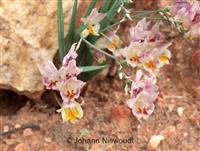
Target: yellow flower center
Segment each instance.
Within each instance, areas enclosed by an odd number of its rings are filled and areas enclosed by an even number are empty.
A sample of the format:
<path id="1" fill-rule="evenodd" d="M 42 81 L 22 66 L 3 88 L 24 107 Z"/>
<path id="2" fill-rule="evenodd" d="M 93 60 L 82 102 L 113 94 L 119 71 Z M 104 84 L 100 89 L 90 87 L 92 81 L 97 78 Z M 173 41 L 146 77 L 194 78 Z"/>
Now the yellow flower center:
<path id="1" fill-rule="evenodd" d="M 94 35 L 94 30 L 92 25 L 89 25 L 87 28 L 88 33 Z"/>
<path id="2" fill-rule="evenodd" d="M 76 92 L 75 94 L 74 90 L 69 90 L 68 88 L 64 88 L 63 92 L 65 96 L 71 99 L 75 96 Z"/>
<path id="3" fill-rule="evenodd" d="M 115 40 L 111 40 L 113 41 L 109 44 L 108 48 L 112 50 L 115 50 L 118 46 L 118 41 L 114 39 Z"/>
<path id="4" fill-rule="evenodd" d="M 72 91 L 67 91 L 67 95 L 66 96 L 70 98 L 73 98 L 75 95 L 74 90 L 70 90 Z"/>
<path id="5" fill-rule="evenodd" d="M 153 70 L 154 69 L 156 69 L 156 67 L 155 63 L 151 60 L 145 63 L 145 65 L 146 67 Z"/>
<path id="6" fill-rule="evenodd" d="M 147 115 L 148 114 L 146 108 L 144 108 L 138 107 L 137 110 L 137 112 L 142 113 Z"/>
<path id="7" fill-rule="evenodd" d="M 135 62 L 139 63 L 140 61 L 140 57 L 136 55 L 135 55 L 131 58 L 129 59 L 133 62 Z"/>
<path id="8" fill-rule="evenodd" d="M 72 121 L 76 120 L 77 116 L 78 118 L 80 114 L 76 108 L 66 108 L 65 111 L 66 116 L 69 121 L 74 122 Z"/>
<path id="9" fill-rule="evenodd" d="M 159 58 L 161 62 L 168 62 L 169 60 L 169 58 L 165 55 L 160 55 Z"/>

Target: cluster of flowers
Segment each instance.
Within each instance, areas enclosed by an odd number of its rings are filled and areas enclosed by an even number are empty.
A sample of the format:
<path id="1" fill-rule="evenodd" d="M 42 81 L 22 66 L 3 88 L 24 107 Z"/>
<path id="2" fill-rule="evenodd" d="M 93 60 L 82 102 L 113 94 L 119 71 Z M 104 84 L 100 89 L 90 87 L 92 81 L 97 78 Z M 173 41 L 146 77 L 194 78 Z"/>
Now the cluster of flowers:
<path id="1" fill-rule="evenodd" d="M 62 113 L 61 114 L 63 121 L 69 121 L 73 123 L 78 119 L 76 118 L 82 118 L 83 114 L 83 111 L 80 104 L 74 100 L 79 97 L 81 89 L 85 84 L 85 83 L 77 79 L 77 76 L 81 73 L 81 69 L 76 66 L 76 60 L 77 56 L 76 49 L 76 44 L 73 44 L 68 53 L 64 58 L 63 61 L 62 66 L 58 71 L 52 61 L 50 61 L 44 64 L 38 66 L 39 70 L 43 77 L 43 84 L 47 87 L 45 88 L 59 91 L 63 101 L 61 107 L 62 108 L 57 111 Z"/>
<path id="2" fill-rule="evenodd" d="M 153 24 L 152 22 L 148 21 L 147 22 L 145 18 L 139 21 L 135 27 L 130 28 L 131 42 L 129 46 L 121 49 L 120 48 L 119 52 L 122 56 L 126 58 L 127 63 L 133 68 L 137 69 L 135 78 L 132 82 L 130 92 L 130 96 L 131 98 L 127 101 L 127 105 L 132 109 L 132 113 L 138 118 L 147 118 L 154 110 L 154 102 L 158 95 L 158 87 L 156 84 L 156 78 L 158 75 L 160 68 L 169 63 L 169 59 L 171 58 L 171 54 L 168 48 L 172 43 L 164 43 L 164 36 L 159 30 L 161 23 L 157 23 Z"/>
<path id="3" fill-rule="evenodd" d="M 102 34 L 103 36 L 99 38 L 95 44 L 96 47 L 100 49 L 106 49 L 110 51 L 117 57 L 120 59 L 125 58 L 127 63 L 133 68 L 137 69 L 135 81 L 128 76 L 125 76 L 125 78 L 130 78 L 132 83 L 130 93 L 131 98 L 127 101 L 127 105 L 131 108 L 134 115 L 138 118 L 145 118 L 149 116 L 154 110 L 154 102 L 158 95 L 158 86 L 156 86 L 156 77 L 158 74 L 160 68 L 169 63 L 169 59 L 171 58 L 171 54 L 168 48 L 172 43 L 164 43 L 164 36 L 159 30 L 161 23 L 152 24 L 149 20 L 148 23 L 144 17 L 135 27 L 130 29 L 131 41 L 130 45 L 124 48 L 120 48 L 120 38 L 116 35 L 116 31 L 110 32 L 106 35 Z M 83 37 L 84 37 L 90 34 L 95 35 L 99 35 L 98 32 L 99 28 L 96 24 L 106 15 L 98 13 L 95 8 L 90 15 L 83 21 L 88 25 L 86 29 L 82 32 Z M 98 54 L 99 60 L 104 60 L 102 55 Z M 145 70 L 146 74 L 141 70 Z M 90 21 L 95 19 L 95 22 Z M 93 18 L 95 15 L 96 19 Z M 90 25 L 93 23 L 93 26 Z M 97 26 L 98 28 L 94 28 Z"/>
<path id="4" fill-rule="evenodd" d="M 79 119 L 83 117 L 83 111 L 80 104 L 74 100 L 79 98 L 82 87 L 86 84 L 82 81 L 77 79 L 77 76 L 81 73 L 81 69 L 76 66 L 76 59 L 78 55 L 77 56 L 76 50 L 79 48 L 76 48 L 76 44 L 77 43 L 73 44 L 68 53 L 63 59 L 62 67 L 58 70 L 55 66 L 52 61 L 50 61 L 44 64 L 38 66 L 40 72 L 43 77 L 43 84 L 47 87 L 45 88 L 60 91 L 60 94 L 63 101 L 60 109 L 56 111 L 60 112 L 63 120 L 65 122 L 70 121 L 68 122 L 74 123 Z M 88 17 L 82 19 L 83 22 L 86 27 L 81 34 L 83 38 L 88 36 L 89 35 L 93 35 L 98 36 L 99 34 L 100 25 L 99 22 L 107 15 L 105 14 L 98 13 L 97 8 L 93 9 Z"/>
<path id="5" fill-rule="evenodd" d="M 123 48 L 119 48 L 120 40 L 118 36 L 114 33 L 109 33 L 107 37 L 103 37 L 98 40 L 95 45 L 99 48 L 103 49 L 105 48 L 111 51 L 116 56 L 119 58 L 125 58 L 126 62 L 133 68 L 137 70 L 136 75 L 134 80 L 129 76 L 124 73 L 122 74 L 122 78 L 131 80 L 131 88 L 129 88 L 130 98 L 127 102 L 127 105 L 132 109 L 132 113 L 138 118 L 147 118 L 154 110 L 154 102 L 158 95 L 158 86 L 156 86 L 156 78 L 158 75 L 160 68 L 169 63 L 169 59 L 171 58 L 171 54 L 168 48 L 172 43 L 164 43 L 164 36 L 159 30 L 161 23 L 157 23 L 153 24 L 152 22 L 148 21 L 147 22 L 145 18 L 139 21 L 135 27 L 130 28 L 131 41 L 128 47 Z"/>
<path id="6" fill-rule="evenodd" d="M 174 5 L 171 6 L 170 12 L 172 16 L 176 16 L 175 17 L 181 24 L 184 29 L 186 29 L 187 33 L 187 37 L 192 38 L 196 38 L 200 37 L 200 1 L 190 2 L 186 0 L 176 0 L 174 4 Z"/>

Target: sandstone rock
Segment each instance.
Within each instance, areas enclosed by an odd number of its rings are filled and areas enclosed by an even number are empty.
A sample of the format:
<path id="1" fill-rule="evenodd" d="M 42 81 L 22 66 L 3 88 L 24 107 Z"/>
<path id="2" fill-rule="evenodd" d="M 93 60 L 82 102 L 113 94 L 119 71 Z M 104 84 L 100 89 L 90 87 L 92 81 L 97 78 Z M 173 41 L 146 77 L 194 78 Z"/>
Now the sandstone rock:
<path id="1" fill-rule="evenodd" d="M 39 72 L 36 64 L 43 63 L 48 60 L 52 60 L 56 52 L 58 47 L 57 32 L 57 0 L 42 0 L 38 1 L 32 0 L 0 0 L 0 55 L 1 59 L 0 64 L 0 89 L 10 89 L 20 94 L 26 95 L 28 97 L 34 99 L 39 99 L 43 91 L 42 77 Z M 73 4 L 73 0 L 63 0 L 63 10 L 65 15 L 64 19 L 65 25 L 65 31 L 67 31 L 68 23 L 70 16 Z"/>
<path id="2" fill-rule="evenodd" d="M 177 114 L 181 117 L 182 117 L 184 110 L 184 108 L 182 107 L 178 107 L 177 110 Z"/>
<path id="3" fill-rule="evenodd" d="M 176 127 L 172 125 L 169 125 L 171 126 L 167 126 L 164 130 L 162 130 L 160 134 L 166 138 L 171 138 L 172 136 L 176 134 Z"/>
<path id="4" fill-rule="evenodd" d="M 156 149 L 160 143 L 161 141 L 165 139 L 164 136 L 160 135 L 156 135 L 152 136 L 148 144 L 148 148 L 149 147 L 153 149 Z"/>

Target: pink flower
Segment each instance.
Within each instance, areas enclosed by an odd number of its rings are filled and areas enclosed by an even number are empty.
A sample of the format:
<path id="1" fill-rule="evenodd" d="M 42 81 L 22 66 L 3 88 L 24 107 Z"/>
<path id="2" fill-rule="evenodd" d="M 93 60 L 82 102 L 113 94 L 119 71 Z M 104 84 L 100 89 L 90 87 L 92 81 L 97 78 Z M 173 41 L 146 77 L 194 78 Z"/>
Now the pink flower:
<path id="1" fill-rule="evenodd" d="M 114 53 L 115 53 L 115 50 L 119 48 L 120 44 L 120 40 L 119 36 L 116 35 L 115 32 L 110 32 L 107 37 L 103 37 L 99 38 L 95 44 L 95 46 L 101 49 L 107 49 Z"/>
<path id="2" fill-rule="evenodd" d="M 200 31 L 199 33 L 200 25 L 200 2 L 197 1 L 192 3 L 191 1 L 191 3 L 184 1 L 183 2 L 174 4 L 171 8 L 172 15 L 174 15 L 181 23 L 182 27 L 187 29 L 188 31 L 187 36 L 190 38 L 196 38 L 200 36 Z"/>
<path id="3" fill-rule="evenodd" d="M 64 103 L 63 104 L 61 108 L 57 110 L 57 112 L 61 113 L 61 116 L 63 120 L 63 122 L 68 122 L 68 121 L 72 123 L 75 123 L 77 120 L 82 118 L 83 116 L 83 111 L 80 104 L 74 101 L 70 101 L 72 102 Z"/>
<path id="4" fill-rule="evenodd" d="M 81 36 L 83 37 L 87 37 L 89 35 L 94 35 L 99 36 L 99 32 L 98 34 L 100 28 L 100 24 L 99 24 L 102 19 L 108 14 L 104 13 L 98 13 L 97 9 L 95 8 L 91 11 L 90 15 L 85 18 L 82 18 L 82 20 L 87 27 L 82 31 Z"/>
<path id="5" fill-rule="evenodd" d="M 138 94 L 136 98 L 132 98 L 127 101 L 127 103 L 128 107 L 132 109 L 132 111 L 133 115 L 137 117 L 138 118 L 146 118 L 153 113 L 155 106 L 153 102 L 154 102 L 155 98 L 156 97 L 151 95 L 145 91 L 141 92 L 139 95 Z"/>
<path id="6" fill-rule="evenodd" d="M 148 56 L 144 58 L 143 61 L 143 65 L 144 69 L 150 73 L 154 76 L 157 76 L 159 72 L 160 68 L 160 64 L 158 60 L 152 56 Z"/>
<path id="7" fill-rule="evenodd" d="M 73 77 L 74 77 L 78 76 L 81 72 L 82 70 L 76 66 L 76 61 L 74 60 L 70 60 L 67 66 L 62 66 L 59 71 L 59 73 L 61 77 L 62 80 L 65 81 Z"/>
<path id="8" fill-rule="evenodd" d="M 77 57 L 78 56 L 76 52 L 76 43 L 74 43 L 71 47 L 68 53 L 67 54 L 63 59 L 63 65 L 64 67 L 68 66 L 68 65 L 71 60 L 75 60 Z"/>
<path id="9" fill-rule="evenodd" d="M 145 42 L 143 41 L 150 42 L 158 42 L 162 41 L 163 38 L 163 34 L 159 31 L 160 25 L 161 23 L 152 24 L 149 20 L 147 23 L 146 18 L 143 18 L 145 19 L 140 20 L 135 27 L 130 28 L 130 32 L 131 36 L 133 42 Z"/>
<path id="10" fill-rule="evenodd" d="M 173 15 L 173 16 L 177 14 L 177 13 L 180 9 L 184 8 L 188 9 L 190 6 L 190 5 L 187 0 L 175 0 L 175 3 L 171 6 L 170 11 L 171 15 Z"/>
<path id="11" fill-rule="evenodd" d="M 76 77 L 81 73 L 81 69 L 76 66 L 76 62 L 75 60 L 77 56 L 76 50 L 75 49 L 75 45 L 77 44 L 73 44 L 67 55 L 65 56 L 63 60 L 63 64 L 61 68 L 58 71 L 57 69 L 51 60 L 45 64 L 41 65 L 38 66 L 39 70 L 43 77 L 43 82 L 47 89 L 60 90 L 62 83 L 74 77 Z"/>
<path id="12" fill-rule="evenodd" d="M 46 64 L 38 65 L 38 68 L 43 77 L 43 83 L 46 87 L 48 89 L 53 89 L 53 90 L 57 89 L 57 85 L 60 81 L 59 73 L 56 67 L 55 66 L 52 61 L 48 61 Z"/>
<path id="13" fill-rule="evenodd" d="M 144 69 L 149 72 L 153 75 L 158 75 L 159 69 L 165 65 L 165 64 L 169 64 L 169 61 L 171 57 L 171 54 L 168 48 L 171 44 L 172 43 L 167 43 L 156 47 L 150 51 L 149 51 L 148 55 L 144 56 L 141 60 L 143 64 Z"/>
<path id="14" fill-rule="evenodd" d="M 80 92 L 82 88 L 85 84 L 85 83 L 80 80 L 79 80 L 75 77 L 73 77 L 62 83 L 60 91 L 61 96 L 64 102 L 66 102 L 75 101 L 73 100 L 79 98 Z"/>
<path id="15" fill-rule="evenodd" d="M 136 42 L 132 42 L 128 47 L 123 48 L 119 50 L 119 52 L 122 56 L 126 58 L 128 64 L 129 64 L 134 68 L 140 64 L 141 64 L 141 57 L 144 50 L 145 52 L 145 45 L 141 43 Z"/>
<path id="16" fill-rule="evenodd" d="M 151 77 L 145 76 L 141 70 L 139 70 L 136 72 L 136 76 L 135 81 L 132 82 L 131 89 L 131 98 L 133 98 L 137 97 L 140 93 L 144 91 L 150 94 L 150 95 L 155 97 L 155 99 L 158 95 L 158 85 L 157 87 L 154 83 L 154 77 Z"/>
<path id="17" fill-rule="evenodd" d="M 89 25 L 97 24 L 108 14 L 106 13 L 98 13 L 98 12 L 97 8 L 95 8 L 91 11 L 90 15 L 85 18 L 82 18 L 82 21 L 86 24 L 91 24 Z"/>
<path id="18" fill-rule="evenodd" d="M 171 53 L 168 48 L 172 43 L 170 42 L 165 44 L 164 44 L 158 47 L 157 47 L 154 49 L 153 50 L 150 54 L 152 56 L 157 60 L 158 60 L 159 64 L 158 63 L 159 68 L 166 64 L 169 64 L 169 61 L 171 57 Z"/>

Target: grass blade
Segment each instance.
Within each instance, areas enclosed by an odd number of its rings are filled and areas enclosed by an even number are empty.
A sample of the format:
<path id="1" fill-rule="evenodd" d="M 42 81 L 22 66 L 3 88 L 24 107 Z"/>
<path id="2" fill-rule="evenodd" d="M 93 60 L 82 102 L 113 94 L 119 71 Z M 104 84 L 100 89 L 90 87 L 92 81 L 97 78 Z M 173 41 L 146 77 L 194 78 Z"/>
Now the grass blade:
<path id="1" fill-rule="evenodd" d="M 102 65 L 100 66 L 84 66 L 80 67 L 82 70 L 82 72 L 86 72 L 98 70 L 103 69 L 109 66 L 107 65 Z"/>
<path id="2" fill-rule="evenodd" d="M 62 60 L 65 54 L 65 50 L 64 37 L 64 26 L 63 15 L 62 0 L 58 0 L 57 13 L 57 18 L 58 34 L 58 38 L 59 50 L 59 54 L 60 60 L 62 63 Z"/>
<path id="3" fill-rule="evenodd" d="M 97 0 L 92 0 L 92 1 L 88 7 L 84 15 L 84 17 L 87 17 L 91 12 L 94 7 L 95 7 Z"/>
<path id="4" fill-rule="evenodd" d="M 112 7 L 112 5 L 114 1 L 115 0 L 104 0 L 103 6 L 101 7 L 99 11 L 100 13 L 104 13 L 108 11 L 110 7 L 111 5 Z"/>
<path id="5" fill-rule="evenodd" d="M 68 51 L 73 43 L 74 43 L 75 39 L 75 24 L 77 12 L 78 0 L 74 0 L 74 2 L 72 14 L 70 21 L 69 26 L 68 32 L 66 40 L 67 42 L 66 46 L 66 50 Z"/>
<path id="6" fill-rule="evenodd" d="M 108 12 L 107 16 L 101 21 L 101 29 L 104 29 L 110 22 L 108 21 L 112 20 L 112 18 L 116 15 L 117 11 L 117 10 L 119 7 L 121 3 L 121 0 L 116 0 L 113 4 L 109 11 Z"/>

